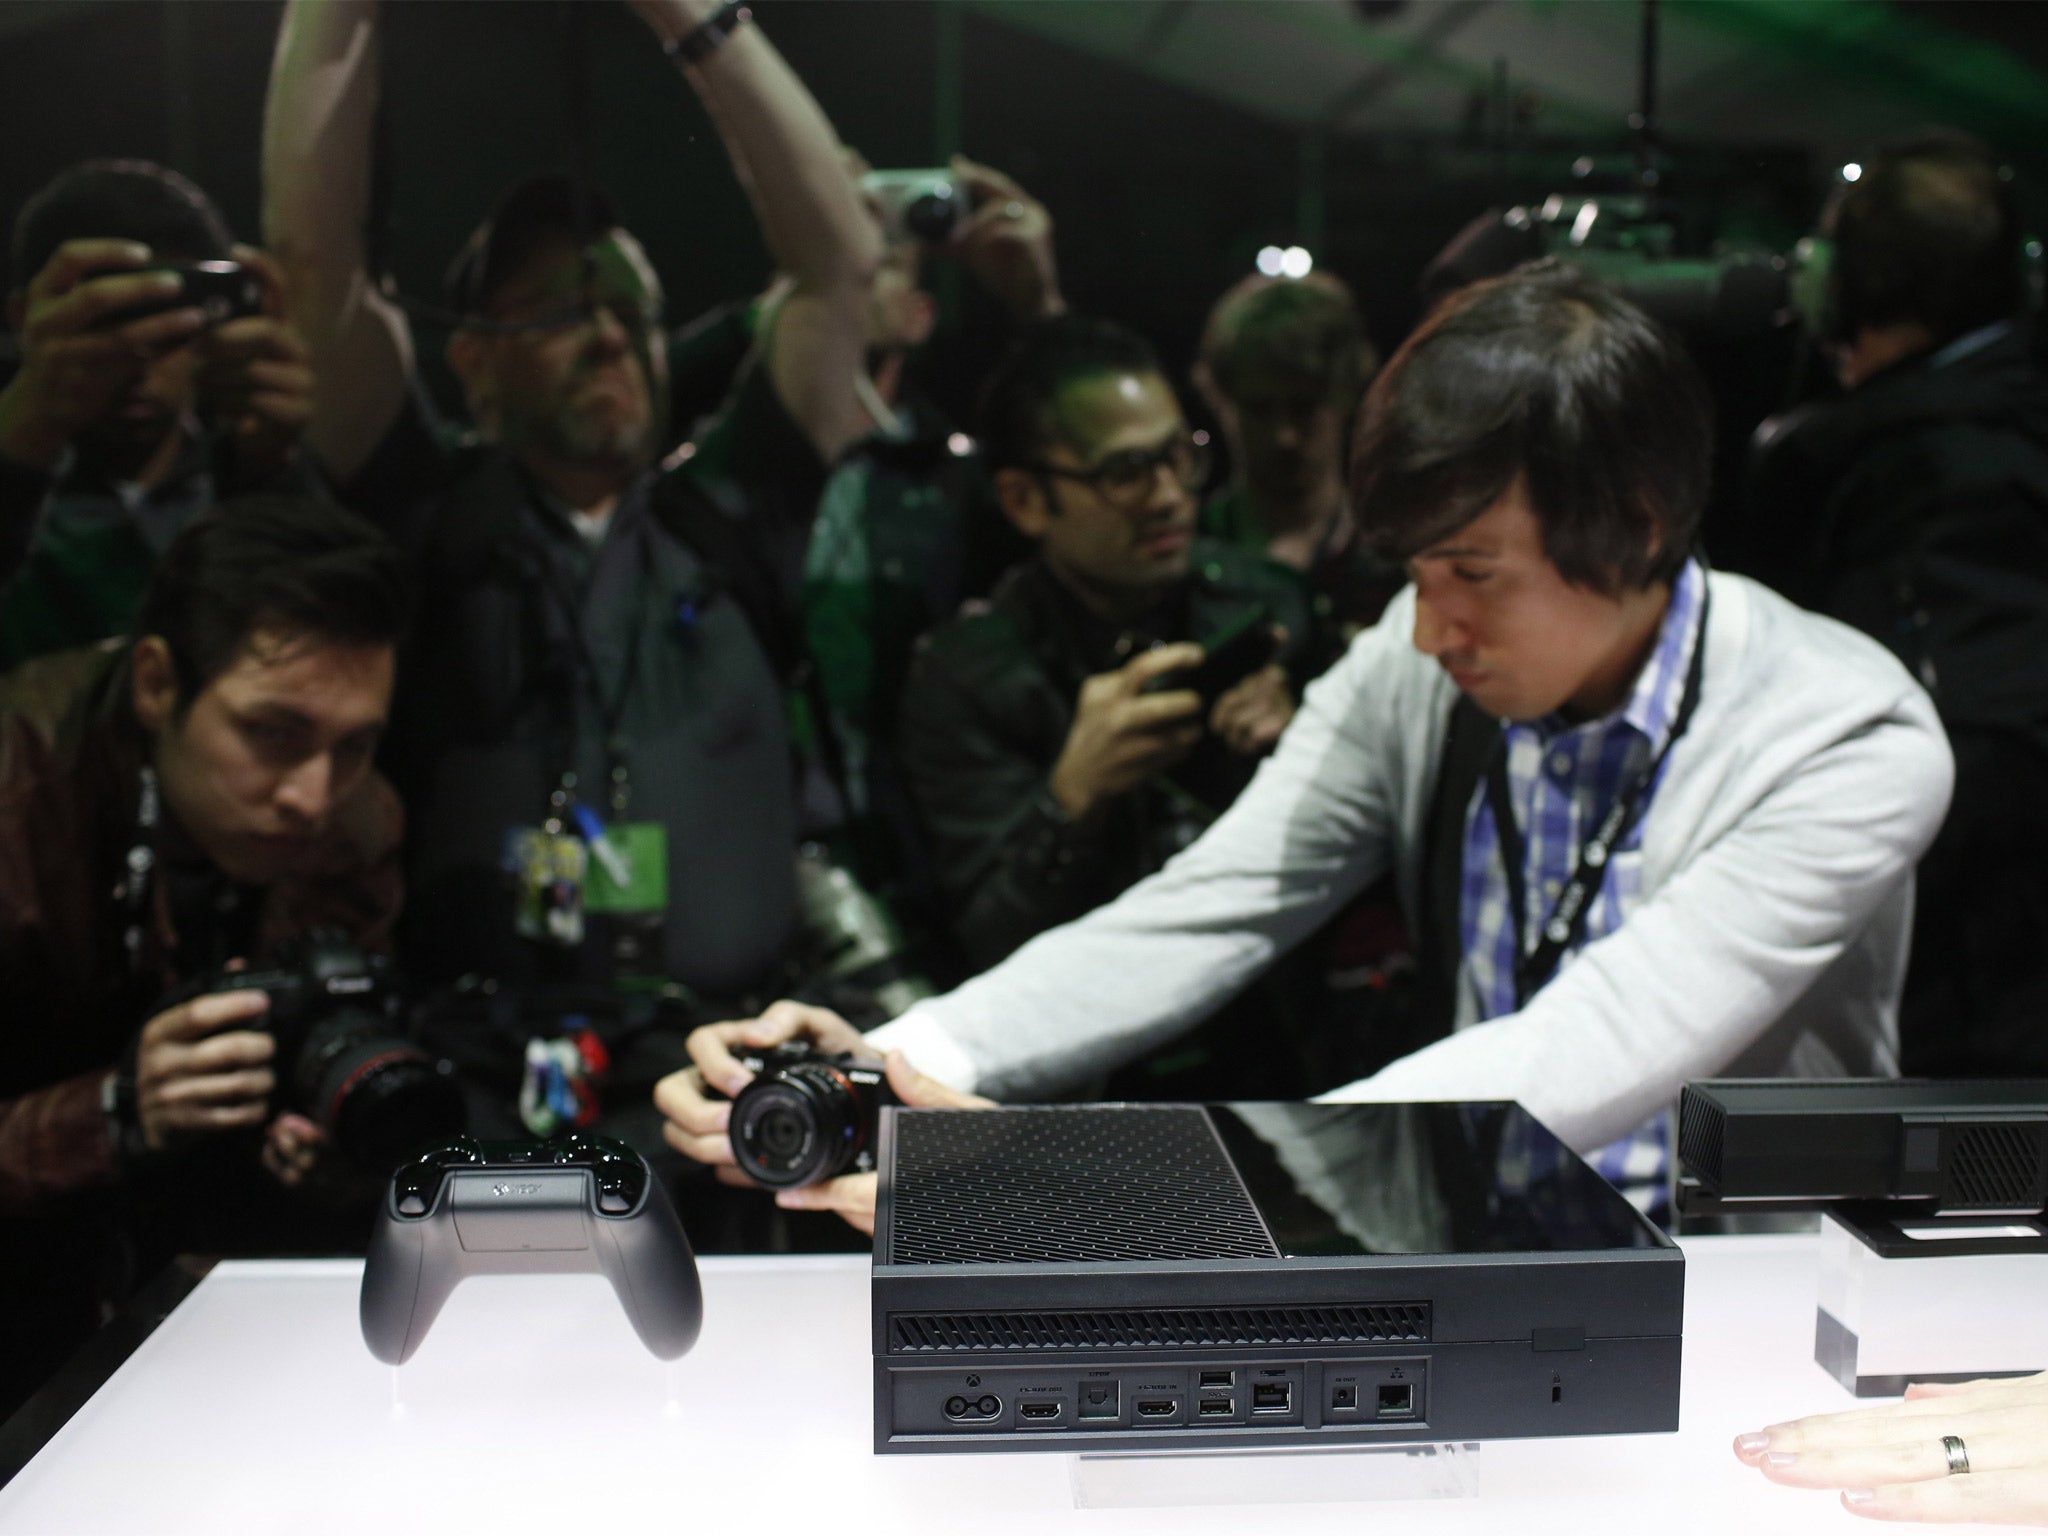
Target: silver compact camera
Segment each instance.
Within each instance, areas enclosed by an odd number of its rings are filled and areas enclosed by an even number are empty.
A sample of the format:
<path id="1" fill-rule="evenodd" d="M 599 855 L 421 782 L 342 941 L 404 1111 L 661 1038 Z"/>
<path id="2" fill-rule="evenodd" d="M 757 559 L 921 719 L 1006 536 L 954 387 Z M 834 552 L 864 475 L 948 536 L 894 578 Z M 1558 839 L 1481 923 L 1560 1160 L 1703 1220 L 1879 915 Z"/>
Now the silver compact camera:
<path id="1" fill-rule="evenodd" d="M 871 171 L 862 177 L 862 188 L 881 220 L 885 238 L 891 242 L 915 241 L 933 245 L 945 243 L 971 210 L 970 194 L 949 169 Z"/>

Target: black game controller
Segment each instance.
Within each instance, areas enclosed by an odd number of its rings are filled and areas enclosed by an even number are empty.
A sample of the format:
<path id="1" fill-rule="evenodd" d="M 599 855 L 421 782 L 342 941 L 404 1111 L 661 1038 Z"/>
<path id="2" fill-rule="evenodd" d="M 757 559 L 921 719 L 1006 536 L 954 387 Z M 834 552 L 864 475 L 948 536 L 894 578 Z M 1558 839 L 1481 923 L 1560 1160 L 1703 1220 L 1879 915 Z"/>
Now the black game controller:
<path id="1" fill-rule="evenodd" d="M 667 1195 L 635 1150 L 609 1138 L 573 1134 L 542 1142 L 483 1142 L 461 1137 L 398 1167 L 369 1244 L 360 1301 L 361 1328 L 373 1356 L 397 1365 L 412 1357 L 456 1284 L 474 1273 L 604 1273 L 641 1341 L 660 1359 L 678 1359 L 695 1343 L 701 1320 L 701 1293 L 692 1251 Z"/>

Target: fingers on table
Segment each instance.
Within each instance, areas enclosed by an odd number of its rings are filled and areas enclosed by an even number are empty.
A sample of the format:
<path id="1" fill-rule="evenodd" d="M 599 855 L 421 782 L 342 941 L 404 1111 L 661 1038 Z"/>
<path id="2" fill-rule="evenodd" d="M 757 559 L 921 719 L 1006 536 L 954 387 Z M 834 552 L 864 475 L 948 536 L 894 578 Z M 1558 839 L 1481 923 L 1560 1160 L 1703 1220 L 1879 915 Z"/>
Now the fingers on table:
<path id="1" fill-rule="evenodd" d="M 1971 1477 L 2023 1468 L 2034 1462 L 2048 1462 L 2048 1414 L 2010 1413 L 1954 1415 L 1938 1420 L 1896 1419 L 1888 1423 L 1829 1427 L 1828 1431 L 1800 1437 L 1773 1433 L 1771 1446 L 1757 1463 L 1768 1478 L 1792 1486 L 1853 1489 L 1950 1478 L 1952 1473 L 1944 1439 L 1952 1435 L 1964 1441 Z"/>
<path id="2" fill-rule="evenodd" d="M 1850 1490 L 1843 1494 L 1843 1507 L 1865 1518 L 1905 1522 L 2048 1525 L 2048 1464 L 2021 1470 L 1976 1473 L 1926 1481 Z"/>

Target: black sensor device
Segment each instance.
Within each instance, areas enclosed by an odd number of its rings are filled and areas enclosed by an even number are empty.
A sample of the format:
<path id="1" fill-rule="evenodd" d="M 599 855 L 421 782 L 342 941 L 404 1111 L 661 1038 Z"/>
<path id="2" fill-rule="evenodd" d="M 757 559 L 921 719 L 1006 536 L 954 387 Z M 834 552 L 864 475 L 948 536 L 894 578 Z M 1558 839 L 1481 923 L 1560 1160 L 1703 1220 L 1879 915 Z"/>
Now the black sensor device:
<path id="1" fill-rule="evenodd" d="M 1638 1432 L 1677 1428 L 1684 1262 L 1677 1246 L 1517 1105 L 1503 1104 L 1255 1104 L 1023 1106 L 986 1110 L 884 1109 L 872 1286 L 877 1451 L 1204 1449 Z"/>
<path id="2" fill-rule="evenodd" d="M 1686 1084 L 1680 1099 L 1681 1204 L 1687 1211 L 1808 1208 L 1848 1201 L 1889 1203 L 1923 1214 L 2032 1214 L 2048 1210 L 2048 1080 L 1837 1079 L 1833 1080 L 1724 1079 Z"/>
<path id="3" fill-rule="evenodd" d="M 395 1366 L 411 1358 L 457 1284 L 472 1274 L 597 1272 L 609 1280 L 632 1327 L 651 1353 L 662 1359 L 680 1358 L 696 1341 L 701 1319 L 701 1293 L 693 1254 L 666 1193 L 638 1153 L 623 1143 L 600 1136 L 573 1134 L 544 1142 L 482 1142 L 460 1137 L 397 1169 L 371 1236 L 360 1298 L 360 1323 L 373 1356 Z"/>

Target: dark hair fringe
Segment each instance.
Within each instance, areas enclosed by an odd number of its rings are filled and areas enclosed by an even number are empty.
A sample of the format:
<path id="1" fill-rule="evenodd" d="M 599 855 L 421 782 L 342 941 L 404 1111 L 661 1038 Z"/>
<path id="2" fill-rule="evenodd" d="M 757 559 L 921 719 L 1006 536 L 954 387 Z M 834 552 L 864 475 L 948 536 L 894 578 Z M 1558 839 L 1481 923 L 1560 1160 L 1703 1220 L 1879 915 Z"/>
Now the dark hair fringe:
<path id="1" fill-rule="evenodd" d="M 410 618 L 410 581 L 401 553 L 373 525 L 320 497 L 262 493 L 227 500 L 201 514 L 174 539 L 145 591 L 133 630 L 136 637 L 159 635 L 169 648 L 178 682 L 181 708 L 187 706 L 240 655 L 257 631 L 273 627 L 291 635 L 351 646 L 397 644 Z"/>
<path id="2" fill-rule="evenodd" d="M 1575 269 L 1545 263 L 1457 291 L 1429 316 L 1374 380 L 1362 408 L 1350 470 L 1354 507 L 1367 538 L 1388 558 L 1403 562 L 1469 523 L 1521 481 L 1541 527 L 1545 554 L 1568 582 L 1606 593 L 1672 579 L 1691 552 L 1711 479 L 1712 403 L 1696 368 L 1676 337 L 1627 301 Z"/>
<path id="3" fill-rule="evenodd" d="M 1057 409 L 1060 394 L 1072 382 L 1115 373 L 1162 373 L 1159 360 L 1151 345 L 1135 332 L 1105 320 L 1069 313 L 1037 322 L 1024 332 L 982 388 L 977 416 L 983 456 L 990 469 L 1027 466 L 1042 459 L 1045 448 L 1060 437 Z"/>

